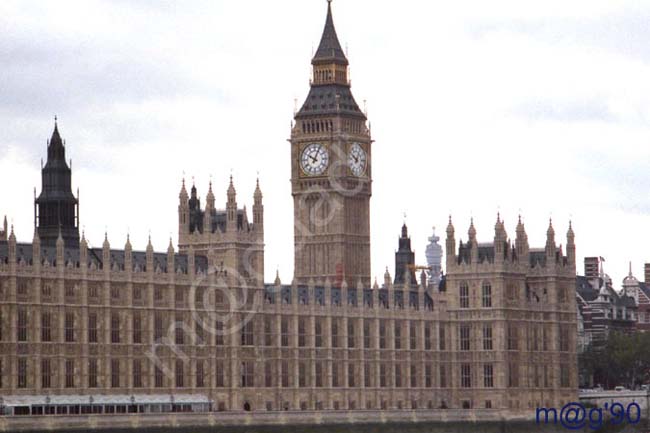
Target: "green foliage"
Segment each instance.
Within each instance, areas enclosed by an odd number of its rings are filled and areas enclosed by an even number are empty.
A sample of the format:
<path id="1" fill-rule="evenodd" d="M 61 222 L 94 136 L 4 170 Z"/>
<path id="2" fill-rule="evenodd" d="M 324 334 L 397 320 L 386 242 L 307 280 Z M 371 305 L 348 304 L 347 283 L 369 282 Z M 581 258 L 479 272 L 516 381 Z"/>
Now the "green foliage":
<path id="1" fill-rule="evenodd" d="M 595 384 L 600 384 L 609 389 L 621 385 L 631 389 L 641 384 L 650 382 L 650 333 L 634 333 L 628 334 L 617 332 L 611 332 L 606 340 L 597 345 L 590 345 L 579 357 L 579 367 L 582 378 L 592 377 Z"/>

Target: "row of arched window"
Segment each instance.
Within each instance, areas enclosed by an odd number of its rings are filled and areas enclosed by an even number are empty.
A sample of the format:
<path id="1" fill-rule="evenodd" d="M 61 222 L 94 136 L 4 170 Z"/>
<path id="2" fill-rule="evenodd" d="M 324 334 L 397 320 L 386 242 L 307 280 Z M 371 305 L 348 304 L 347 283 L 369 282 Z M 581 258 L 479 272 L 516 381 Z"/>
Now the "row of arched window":
<path id="1" fill-rule="evenodd" d="M 303 133 L 310 133 L 329 132 L 333 131 L 333 122 L 330 120 L 323 120 L 317 121 L 311 120 L 313 121 L 308 121 L 302 122 Z"/>

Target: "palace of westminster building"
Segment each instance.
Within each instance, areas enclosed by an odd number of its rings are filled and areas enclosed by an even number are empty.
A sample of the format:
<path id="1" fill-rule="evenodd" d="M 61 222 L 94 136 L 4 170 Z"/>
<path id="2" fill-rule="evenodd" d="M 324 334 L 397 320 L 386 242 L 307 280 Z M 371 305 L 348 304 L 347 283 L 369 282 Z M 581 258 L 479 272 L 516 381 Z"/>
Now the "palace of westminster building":
<path id="1" fill-rule="evenodd" d="M 12 226 L 0 231 L 0 396 L 107 396 L 205 395 L 215 410 L 329 410 L 479 408 L 512 410 L 561 405 L 577 398 L 576 319 L 575 289 L 576 257 L 573 230 L 568 228 L 565 251 L 556 244 L 553 226 L 549 225 L 545 248 L 530 248 L 520 219 L 513 244 L 498 216 L 492 243 L 479 243 L 472 222 L 466 241 L 459 241 L 450 217 L 446 233 L 446 272 L 439 284 L 429 284 L 425 276 L 417 274 L 406 226 L 402 227 L 393 278 L 387 271 L 381 286 L 370 279 L 371 138 L 365 117 L 351 94 L 347 59 L 338 41 L 329 5 L 322 40 L 312 60 L 313 73 L 308 98 L 295 115 L 290 137 L 291 183 L 294 208 L 295 274 L 291 284 L 264 282 L 264 208 L 259 182 L 254 192 L 251 218 L 238 204 L 232 177 L 226 195 L 225 211 L 216 208 L 211 184 L 203 208 L 194 185 L 188 194 L 184 181 L 179 196 L 179 240 L 164 252 L 154 252 L 150 241 L 145 251 L 134 251 L 128 239 L 118 250 L 105 239 L 102 248 L 90 248 L 79 230 L 79 203 L 71 188 L 71 170 L 65 160 L 65 148 L 56 123 L 47 150 L 47 162 L 42 169 L 42 190 L 35 202 L 34 237 L 30 243 L 17 242 Z"/>

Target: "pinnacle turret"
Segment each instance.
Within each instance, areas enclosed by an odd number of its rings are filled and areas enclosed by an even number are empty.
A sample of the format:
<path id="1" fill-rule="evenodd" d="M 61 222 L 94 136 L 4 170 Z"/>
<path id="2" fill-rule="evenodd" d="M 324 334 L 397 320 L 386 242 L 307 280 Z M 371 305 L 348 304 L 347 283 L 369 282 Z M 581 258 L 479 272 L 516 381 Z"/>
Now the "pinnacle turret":
<path id="1" fill-rule="evenodd" d="M 182 181 L 182 186 L 179 194 L 179 198 L 182 204 L 183 203 L 187 203 L 188 198 L 189 199 L 185 184 L 185 178 L 183 178 Z"/>

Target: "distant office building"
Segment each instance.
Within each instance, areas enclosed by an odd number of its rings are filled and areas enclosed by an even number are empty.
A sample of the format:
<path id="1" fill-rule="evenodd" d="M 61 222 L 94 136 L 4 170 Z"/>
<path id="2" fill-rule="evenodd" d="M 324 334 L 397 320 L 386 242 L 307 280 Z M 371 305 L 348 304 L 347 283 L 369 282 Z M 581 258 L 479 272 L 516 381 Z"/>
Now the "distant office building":
<path id="1" fill-rule="evenodd" d="M 640 331 L 650 331 L 650 282 L 647 280 L 643 282 L 638 281 L 632 274 L 631 263 L 630 264 L 628 275 L 624 279 L 622 285 L 622 294 L 627 296 L 633 298 L 637 307 L 637 316 L 636 329 Z M 647 273 L 650 267 L 646 263 L 644 269 L 646 274 L 646 278 L 648 277 Z"/>
<path id="2" fill-rule="evenodd" d="M 442 273 L 442 263 L 443 251 L 442 246 L 438 244 L 440 237 L 435 234 L 435 228 L 434 226 L 432 236 L 428 237 L 429 243 L 426 248 L 425 255 L 429 269 L 428 274 L 428 284 L 432 286 L 437 287 L 440 282 Z"/>
<path id="3" fill-rule="evenodd" d="M 593 279 L 601 277 L 601 264 L 603 260 L 602 257 L 584 257 L 584 276 L 589 279 Z"/>
<path id="4" fill-rule="evenodd" d="M 637 305 L 634 297 L 624 292 L 620 293 L 614 290 L 611 279 L 602 269 L 602 258 L 585 258 L 585 276 L 576 276 L 576 294 L 578 306 L 583 321 L 584 333 L 583 341 L 589 344 L 602 344 L 611 331 L 630 332 L 636 331 L 637 311 Z"/>

